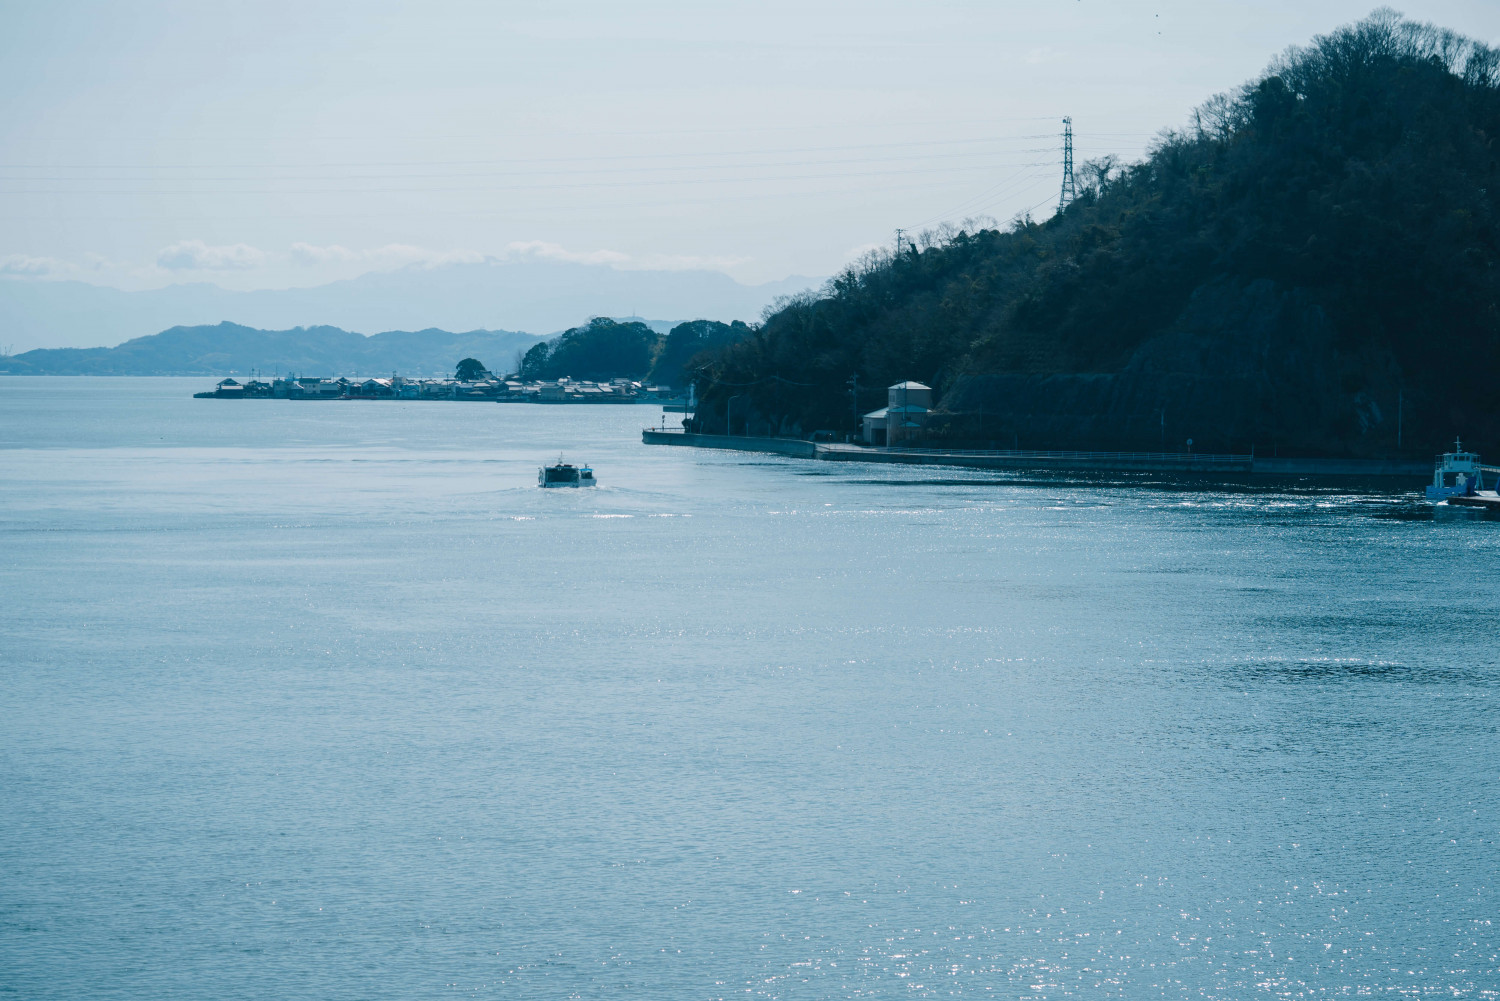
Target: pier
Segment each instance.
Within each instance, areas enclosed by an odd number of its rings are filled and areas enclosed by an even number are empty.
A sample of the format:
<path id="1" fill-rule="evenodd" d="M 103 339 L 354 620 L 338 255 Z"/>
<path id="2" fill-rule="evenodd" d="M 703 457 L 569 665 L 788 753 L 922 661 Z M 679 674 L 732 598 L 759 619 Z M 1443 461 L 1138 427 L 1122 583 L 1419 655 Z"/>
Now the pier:
<path id="1" fill-rule="evenodd" d="M 1450 497 L 1434 507 L 1435 516 L 1442 520 L 1479 520 L 1500 521 L 1500 496 L 1491 493 L 1485 494 Z"/>
<path id="2" fill-rule="evenodd" d="M 699 434 L 659 429 L 643 429 L 642 443 L 767 453 L 824 461 L 885 463 L 1012 470 L 1124 473 L 1137 472 L 1286 477 L 1309 476 L 1324 477 L 1426 479 L 1431 473 L 1431 463 L 1419 460 L 1370 460 L 1327 458 L 1285 458 L 1238 454 L 936 449 L 823 443 L 799 439 Z"/>

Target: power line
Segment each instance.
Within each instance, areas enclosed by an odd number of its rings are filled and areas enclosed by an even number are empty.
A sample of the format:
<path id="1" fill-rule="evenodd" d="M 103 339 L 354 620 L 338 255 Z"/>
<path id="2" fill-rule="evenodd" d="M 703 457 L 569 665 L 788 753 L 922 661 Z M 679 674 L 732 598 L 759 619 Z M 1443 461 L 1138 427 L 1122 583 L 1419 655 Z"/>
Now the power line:
<path id="1" fill-rule="evenodd" d="M 1053 176 L 1048 172 L 1044 174 L 1035 175 L 1029 183 L 1003 196 L 1003 200 L 1012 204 L 1019 198 L 1025 198 L 1029 199 L 1032 194 L 1043 186 L 1049 187 L 1053 182 Z M 983 203 L 972 211 L 988 214 L 991 209 L 999 209 L 999 203 L 1002 199 L 993 199 L 988 203 Z M 1018 211 L 1011 210 L 1005 213 L 1013 217 L 1023 216 L 1032 209 L 1024 208 Z"/>
<path id="2" fill-rule="evenodd" d="M 1018 213 L 1018 215 L 1027 215 L 1052 199 L 1050 195 L 1046 198 L 1045 198 L 1024 210 L 1022 213 Z"/>
<path id="3" fill-rule="evenodd" d="M 674 195 L 668 198 L 649 200 L 632 199 L 627 206 L 632 212 L 690 206 L 715 206 L 744 202 L 814 198 L 824 199 L 812 207 L 797 209 L 800 216 L 837 201 L 843 196 L 864 199 L 880 194 L 917 191 L 931 192 L 932 182 L 924 180 L 904 180 L 893 183 L 852 186 L 847 184 L 800 186 L 780 190 L 740 191 L 692 196 Z M 327 219 L 367 218 L 368 209 L 353 209 L 346 211 L 282 211 L 255 209 L 224 211 L 206 208 L 188 215 L 174 214 L 171 209 L 143 214 L 103 214 L 95 212 L 77 215 L 25 215 L 0 213 L 0 219 L 9 222 L 77 222 L 200 221 L 207 218 L 238 220 L 252 214 L 256 219 Z M 514 217 L 515 207 L 495 207 L 486 204 L 400 206 L 387 210 L 392 213 L 408 212 L 423 215 L 461 215 L 467 217 Z M 586 211 L 594 218 L 599 209 L 591 207 Z M 73 193 L 59 191 L 46 194 L 69 195 Z M 831 175 L 824 181 L 837 181 L 838 177 Z M 284 194 L 298 194 L 302 192 L 280 192 Z"/>
<path id="4" fill-rule="evenodd" d="M 58 195 L 71 197 L 81 194 L 113 195 L 118 194 L 164 195 L 171 194 L 223 195 L 242 194 L 290 195 L 307 194 L 338 194 L 359 195 L 401 193 L 435 194 L 490 191 L 597 190 L 675 185 L 733 184 L 945 174 L 992 170 L 994 166 L 981 164 L 943 167 L 864 171 L 842 171 L 796 174 L 773 174 L 723 177 L 717 176 L 651 179 L 645 178 L 615 182 L 603 181 L 586 181 L 549 184 L 542 183 L 429 186 L 351 187 L 347 186 L 294 188 L 272 187 L 225 188 L 157 187 L 141 190 L 121 188 L 82 189 L 75 187 L 48 189 L 5 189 L 0 195 Z M 380 182 L 385 178 L 369 178 Z"/>
<path id="5" fill-rule="evenodd" d="M 1043 172 L 1036 169 L 1040 167 L 1052 167 L 1052 163 L 1039 162 L 1035 164 L 1028 165 L 989 188 L 964 200 L 952 208 L 914 227 L 919 231 L 944 220 L 951 219 L 959 213 L 975 211 L 1015 192 L 1029 190 L 1040 177 L 1050 176 L 1050 170 Z"/>
<path id="6" fill-rule="evenodd" d="M 711 164 L 673 164 L 615 167 L 556 168 L 507 172 L 505 176 L 516 177 L 543 175 L 549 177 L 600 174 L 618 175 L 744 169 L 764 169 L 873 164 L 919 161 L 976 159 L 1006 155 L 1056 152 L 1054 147 L 999 151 L 958 151 L 877 157 L 854 157 Z M 157 181 L 183 183 L 232 181 L 258 181 L 262 182 L 356 180 L 420 180 L 450 178 L 489 177 L 491 171 L 446 171 L 427 173 L 336 173 L 257 175 L 193 175 L 162 177 L 122 175 L 56 176 L 50 175 L 0 174 L 0 183 L 23 181 L 65 183 L 104 182 L 150 182 Z"/>
<path id="7" fill-rule="evenodd" d="M 611 154 L 582 156 L 489 158 L 461 160 L 343 161 L 312 163 L 2 163 L 0 169 L 73 170 L 119 169 L 124 170 L 279 169 L 363 168 L 417 166 L 469 166 L 490 167 L 511 164 L 533 164 L 607 162 L 656 159 L 761 156 L 789 154 L 1005 143 L 1055 138 L 1054 134 L 1039 133 L 1006 136 L 877 143 L 728 150 L 703 150 L 634 154 Z M 1056 148 L 1050 146 L 1023 150 L 1036 151 Z"/>
<path id="8" fill-rule="evenodd" d="M 1014 195 L 1029 193 L 1046 174 L 1031 169 L 1038 165 L 1021 165 L 1021 169 L 982 191 L 965 199 L 957 205 L 910 228 L 920 231 L 963 212 L 980 211 Z M 1072 121 L 1070 116 L 1063 119 L 1063 175 L 1059 211 L 1077 197 L 1073 166 L 1074 160 Z M 1144 133 L 1120 131 L 1089 133 L 1097 138 L 1124 137 L 1135 138 L 1149 135 Z M 1029 213 L 1045 202 L 1040 202 L 1019 214 Z"/>
<path id="9" fill-rule="evenodd" d="M 492 141 L 500 136 L 547 138 L 561 136 L 591 138 L 599 136 L 631 137 L 722 135 L 741 135 L 814 131 L 822 133 L 829 129 L 827 120 L 795 125 L 767 126 L 734 126 L 711 129 L 572 130 L 560 129 L 503 132 L 499 129 L 476 133 L 428 134 L 377 132 L 374 137 L 384 142 Z M 56 143 L 72 141 L 80 137 L 93 141 L 103 138 L 111 142 L 174 143 L 202 143 L 295 141 L 358 142 L 372 138 L 372 133 L 338 135 L 324 132 L 308 133 L 214 133 L 196 129 L 192 135 L 173 136 L 154 133 L 143 135 L 105 134 L 103 122 L 70 135 L 48 134 L 31 137 L 29 141 L 37 143 Z M 859 122 L 843 119 L 836 121 L 840 128 L 888 131 L 894 128 L 988 126 L 998 122 L 1038 122 L 1056 120 L 1054 115 L 938 120 L 930 118 L 900 121 L 883 118 L 877 121 Z"/>

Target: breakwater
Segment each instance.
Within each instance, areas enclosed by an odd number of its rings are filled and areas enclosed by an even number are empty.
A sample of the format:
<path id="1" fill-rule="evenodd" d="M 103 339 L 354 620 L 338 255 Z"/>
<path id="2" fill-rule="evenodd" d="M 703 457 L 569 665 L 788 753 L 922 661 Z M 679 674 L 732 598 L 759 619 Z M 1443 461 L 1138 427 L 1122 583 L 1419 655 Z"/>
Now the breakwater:
<path id="1" fill-rule="evenodd" d="M 798 439 L 697 434 L 644 428 L 642 436 L 643 443 L 770 453 L 824 461 L 870 462 L 1011 470 L 1041 470 L 1095 472 L 1157 472 L 1198 474 L 1423 479 L 1431 476 L 1431 464 L 1418 460 L 1369 460 L 1326 458 L 1285 458 L 1238 454 L 994 450 L 955 450 L 877 447 L 815 442 Z"/>

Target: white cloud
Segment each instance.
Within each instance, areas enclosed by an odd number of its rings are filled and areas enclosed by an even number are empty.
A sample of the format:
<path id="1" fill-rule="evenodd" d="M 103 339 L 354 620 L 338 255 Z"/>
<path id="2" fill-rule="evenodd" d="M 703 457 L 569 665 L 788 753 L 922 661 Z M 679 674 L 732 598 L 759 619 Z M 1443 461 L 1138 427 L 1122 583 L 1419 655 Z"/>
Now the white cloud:
<path id="1" fill-rule="evenodd" d="M 50 257 L 21 254 L 12 254 L 0 258 L 0 275 L 24 277 L 46 277 L 67 273 L 73 270 L 73 266 L 64 261 Z"/>
<path id="2" fill-rule="evenodd" d="M 158 253 L 156 262 L 159 267 L 172 271 L 193 270 L 224 271 L 253 269 L 265 263 L 267 255 L 258 249 L 244 243 L 216 246 L 207 245 L 203 240 L 194 239 L 179 242 L 163 249 Z"/>
<path id="3" fill-rule="evenodd" d="M 535 240 L 531 241 L 515 241 L 506 246 L 506 256 L 521 257 L 533 257 L 587 264 L 606 264 L 612 266 L 619 267 L 631 261 L 629 256 L 620 252 L 608 250 L 589 251 L 585 252 L 571 251 L 555 243 Z"/>
<path id="4" fill-rule="evenodd" d="M 334 263 L 346 263 L 359 260 L 360 254 L 340 245 L 317 246 L 302 242 L 295 242 L 291 248 L 291 256 L 296 263 L 312 266 Z"/>
<path id="5" fill-rule="evenodd" d="M 653 254 L 636 257 L 620 251 L 605 249 L 577 251 L 549 241 L 532 240 L 510 242 L 499 257 L 463 249 L 441 251 L 419 246 L 395 243 L 375 248 L 354 250 L 338 244 L 321 246 L 300 242 L 292 244 L 290 255 L 293 262 L 306 267 L 319 267 L 331 265 L 356 265 L 378 270 L 388 270 L 411 266 L 430 268 L 451 264 L 474 264 L 519 259 L 536 258 L 628 270 L 726 270 L 746 262 L 749 258 L 709 257 L 682 255 Z"/>
<path id="6" fill-rule="evenodd" d="M 853 263 L 857 261 L 862 261 L 875 254 L 890 250 L 892 245 L 890 242 L 869 242 L 851 247 L 844 251 L 842 258 L 845 264 Z"/>
<path id="7" fill-rule="evenodd" d="M 724 257 L 714 256 L 651 254 L 635 258 L 629 268 L 633 269 L 678 271 L 683 270 L 704 270 L 725 271 L 751 261 L 750 257 Z"/>
<path id="8" fill-rule="evenodd" d="M 483 263 L 489 258 L 479 252 L 464 250 L 436 251 L 422 247 L 400 244 L 389 244 L 367 252 L 369 260 L 378 267 L 394 268 L 415 265 L 431 268 L 447 264 L 470 264 Z"/>
<path id="9" fill-rule="evenodd" d="M 283 250 L 266 251 L 245 243 L 212 245 L 200 239 L 188 239 L 159 249 L 153 265 L 127 264 L 90 251 L 73 260 L 19 253 L 0 257 L 0 277 L 36 280 L 70 278 L 152 288 L 165 276 L 176 281 L 175 274 L 199 272 L 213 274 L 218 282 L 231 281 L 235 287 L 280 287 L 288 283 L 328 281 L 376 271 L 390 271 L 411 267 L 427 269 L 459 264 L 502 264 L 507 261 L 546 260 L 625 270 L 707 270 L 727 273 L 750 258 L 660 254 L 634 255 L 611 249 L 577 251 L 543 239 L 508 243 L 498 255 L 463 249 L 436 250 L 418 245 L 395 243 L 359 249 L 340 244 L 321 245 L 298 241 Z"/>
<path id="10" fill-rule="evenodd" d="M 557 244 L 544 241 L 515 241 L 506 246 L 507 257 L 536 257 L 592 265 L 604 265 L 621 270 L 714 270 L 723 271 L 746 262 L 750 258 L 707 257 L 688 255 L 652 254 L 638 257 L 614 250 L 572 251 Z"/>
<path id="11" fill-rule="evenodd" d="M 402 244 L 388 244 L 382 247 L 355 250 L 339 245 L 320 246 L 299 242 L 292 245 L 291 256 L 296 263 L 308 266 L 319 266 L 331 264 L 357 264 L 376 269 L 392 269 L 414 265 L 428 267 L 457 263 L 482 263 L 488 259 L 485 255 L 472 251 L 462 250 L 436 251 L 418 246 Z"/>

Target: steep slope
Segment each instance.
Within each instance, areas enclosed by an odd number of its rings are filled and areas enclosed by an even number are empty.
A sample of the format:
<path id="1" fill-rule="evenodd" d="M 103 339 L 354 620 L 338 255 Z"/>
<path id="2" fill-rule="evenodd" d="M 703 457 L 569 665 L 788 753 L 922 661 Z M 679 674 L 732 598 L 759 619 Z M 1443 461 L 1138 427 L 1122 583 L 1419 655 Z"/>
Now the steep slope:
<path id="1" fill-rule="evenodd" d="M 1261 79 L 1203 105 L 1186 131 L 1164 134 L 1147 160 L 1135 165 L 1086 164 L 1081 198 L 1044 224 L 1022 219 L 1007 231 L 926 234 L 919 244 L 867 259 L 774 315 L 747 342 L 722 350 L 701 384 L 703 427 L 712 430 L 729 395 L 750 396 L 761 429 L 853 426 L 846 384 L 853 374 L 872 389 L 859 409 L 881 405 L 881 386 L 908 377 L 933 383 L 949 416 L 934 431 L 939 438 L 1045 447 L 1195 447 L 1365 454 L 1434 450 L 1456 433 L 1500 448 L 1500 254 L 1494 196 L 1500 192 L 1500 55 L 1481 44 L 1383 12 L 1277 59 Z"/>
<path id="2" fill-rule="evenodd" d="M 703 319 L 675 325 L 664 333 L 643 322 L 596 317 L 587 324 L 567 330 L 554 339 L 531 346 L 516 368 L 523 379 L 554 379 L 562 377 L 590 380 L 617 378 L 646 379 L 661 384 L 684 389 L 692 379 L 692 368 L 708 350 L 735 342 L 750 334 L 750 328 L 742 322 L 727 324 Z"/>

